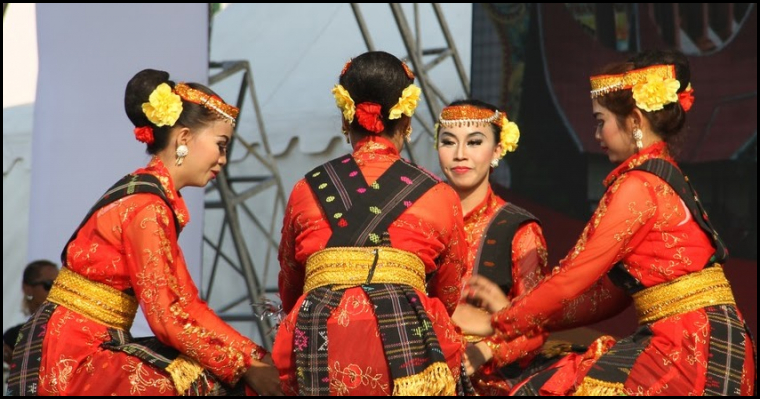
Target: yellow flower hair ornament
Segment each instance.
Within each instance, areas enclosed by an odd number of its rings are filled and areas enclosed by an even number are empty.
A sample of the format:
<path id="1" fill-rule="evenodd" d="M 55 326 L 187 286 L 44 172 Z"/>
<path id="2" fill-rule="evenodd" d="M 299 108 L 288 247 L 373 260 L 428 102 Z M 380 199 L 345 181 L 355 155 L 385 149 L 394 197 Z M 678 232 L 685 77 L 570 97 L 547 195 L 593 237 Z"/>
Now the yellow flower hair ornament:
<path id="1" fill-rule="evenodd" d="M 677 92 L 680 87 L 680 82 L 673 78 L 650 73 L 646 76 L 645 80 L 636 84 L 632 88 L 632 94 L 637 106 L 643 110 L 651 112 L 663 109 L 665 104 L 673 103 L 679 100 Z"/>
<path id="2" fill-rule="evenodd" d="M 337 83 L 331 91 L 335 99 L 336 105 L 342 112 L 344 119 L 348 121 L 349 123 L 353 122 L 354 117 L 356 109 L 354 102 L 349 93 L 342 85 L 338 84 Z"/>
<path id="3" fill-rule="evenodd" d="M 502 146 L 502 150 L 500 158 L 503 158 L 507 152 L 514 152 L 517 148 L 520 135 L 519 127 L 515 123 L 508 120 L 505 113 L 502 112 L 500 138 L 500 143 Z"/>
<path id="4" fill-rule="evenodd" d="M 179 95 L 175 94 L 167 83 L 160 83 L 149 96 L 149 101 L 142 104 L 142 109 L 148 120 L 158 127 L 167 126 L 173 126 L 179 118 L 183 110 L 182 101 Z"/>
<path id="5" fill-rule="evenodd" d="M 421 92 L 420 88 L 413 84 L 411 84 L 403 90 L 402 95 L 399 99 L 398 103 L 390 109 L 388 119 L 392 120 L 400 118 L 402 114 L 411 117 L 417 107 Z"/>

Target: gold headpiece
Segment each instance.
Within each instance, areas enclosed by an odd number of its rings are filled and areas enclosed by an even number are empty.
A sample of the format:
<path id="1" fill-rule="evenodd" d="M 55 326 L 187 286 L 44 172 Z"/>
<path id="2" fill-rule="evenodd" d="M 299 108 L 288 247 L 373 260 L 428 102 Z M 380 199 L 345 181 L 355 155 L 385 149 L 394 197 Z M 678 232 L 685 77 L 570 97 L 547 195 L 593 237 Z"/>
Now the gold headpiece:
<path id="1" fill-rule="evenodd" d="M 175 87 L 173 91 L 183 99 L 186 101 L 201 105 L 215 112 L 224 120 L 234 125 L 239 112 L 237 107 L 227 104 L 219 97 L 207 94 L 201 91 L 191 88 L 183 82 L 179 82 Z"/>
<path id="2" fill-rule="evenodd" d="M 438 122 L 435 128 L 435 142 L 437 147 L 439 126 L 448 127 L 467 127 L 493 123 L 500 127 L 500 142 L 502 146 L 501 158 L 508 152 L 515 152 L 520 135 L 519 129 L 515 123 L 508 120 L 506 114 L 498 110 L 494 111 L 486 108 L 480 108 L 473 105 L 465 104 L 459 105 L 449 106 L 443 109 L 439 116 Z"/>
<path id="3" fill-rule="evenodd" d="M 630 89 L 637 106 L 646 111 L 654 111 L 663 109 L 664 105 L 680 101 L 677 92 L 680 87 L 680 83 L 676 78 L 675 65 L 654 65 L 648 67 L 632 70 L 622 74 L 610 75 L 598 75 L 590 78 L 592 99 L 602 96 L 611 92 Z"/>

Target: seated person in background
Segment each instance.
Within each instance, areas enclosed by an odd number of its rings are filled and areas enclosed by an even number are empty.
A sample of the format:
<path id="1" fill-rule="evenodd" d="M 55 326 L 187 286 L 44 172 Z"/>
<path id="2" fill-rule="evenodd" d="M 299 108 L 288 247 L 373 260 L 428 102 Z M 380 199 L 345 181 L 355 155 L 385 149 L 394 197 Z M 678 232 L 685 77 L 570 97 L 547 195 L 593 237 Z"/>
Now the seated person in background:
<path id="1" fill-rule="evenodd" d="M 32 315 L 46 299 L 53 282 L 58 274 L 58 268 L 56 264 L 48 260 L 37 260 L 28 264 L 24 270 L 22 284 L 22 290 L 25 296 L 22 303 L 23 312 L 27 316 Z M 23 323 L 7 329 L 3 335 L 3 358 L 5 363 L 9 363 L 12 352 L 18 335 Z"/>

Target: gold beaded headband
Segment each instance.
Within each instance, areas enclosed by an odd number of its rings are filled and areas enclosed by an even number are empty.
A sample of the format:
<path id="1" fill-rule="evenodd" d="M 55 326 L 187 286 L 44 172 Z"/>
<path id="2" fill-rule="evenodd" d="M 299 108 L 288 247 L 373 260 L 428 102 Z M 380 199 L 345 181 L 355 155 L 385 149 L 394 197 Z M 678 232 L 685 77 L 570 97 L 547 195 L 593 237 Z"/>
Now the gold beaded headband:
<path id="1" fill-rule="evenodd" d="M 444 108 L 439 116 L 439 125 L 446 127 L 458 127 L 478 125 L 483 124 L 494 123 L 501 127 L 501 114 L 498 110 L 494 111 L 489 109 L 480 108 L 470 105 L 457 105 Z"/>
<path id="2" fill-rule="evenodd" d="M 680 102 L 685 111 L 689 110 L 693 101 L 693 91 L 690 85 L 679 94 L 680 83 L 676 78 L 675 65 L 655 65 L 629 71 L 623 74 L 594 76 L 590 78 L 592 99 L 602 96 L 611 92 L 630 89 L 637 107 L 648 112 L 662 110 L 666 104 Z"/>
<path id="3" fill-rule="evenodd" d="M 501 158 L 508 152 L 512 152 L 516 150 L 520 134 L 517 125 L 507 119 L 506 113 L 497 110 L 496 111 L 467 104 L 450 106 L 443 109 L 439 116 L 438 122 L 435 128 L 435 139 L 436 147 L 438 144 L 438 133 L 440 125 L 447 128 L 456 127 L 468 127 L 492 123 L 500 128 L 500 142 L 502 146 Z"/>
<path id="4" fill-rule="evenodd" d="M 173 91 L 183 99 L 189 102 L 201 105 L 215 112 L 224 120 L 234 125 L 239 112 L 238 108 L 225 103 L 223 100 L 216 96 L 210 95 L 190 87 L 183 82 L 180 82 L 175 86 Z"/>
<path id="5" fill-rule="evenodd" d="M 655 65 L 629 71 L 622 74 L 610 75 L 598 75 L 590 78 L 591 88 L 591 97 L 596 98 L 611 92 L 633 88 L 636 84 L 648 82 L 647 81 L 651 75 L 662 80 L 669 79 L 675 79 L 676 75 L 674 65 Z"/>

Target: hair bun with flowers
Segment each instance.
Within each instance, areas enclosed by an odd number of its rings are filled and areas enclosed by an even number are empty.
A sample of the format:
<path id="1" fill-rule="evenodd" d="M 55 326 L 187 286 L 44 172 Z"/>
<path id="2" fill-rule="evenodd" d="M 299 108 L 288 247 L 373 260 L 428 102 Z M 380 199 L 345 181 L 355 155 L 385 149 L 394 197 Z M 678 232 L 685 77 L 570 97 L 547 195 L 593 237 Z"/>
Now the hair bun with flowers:
<path id="1" fill-rule="evenodd" d="M 349 92 L 340 84 L 336 84 L 331 91 L 335 99 L 336 105 L 341 111 L 345 120 L 352 124 L 355 115 L 359 118 L 358 122 L 364 128 L 369 131 L 377 134 L 383 131 L 384 127 L 382 123 L 381 106 L 375 103 L 366 102 L 356 105 L 351 97 Z M 401 114 L 411 117 L 414 113 L 418 104 L 421 92 L 420 88 L 413 84 L 409 84 L 403 91 L 401 96 L 396 104 L 390 109 L 388 119 L 392 120 L 401 118 Z"/>
<path id="2" fill-rule="evenodd" d="M 469 104 L 463 104 L 449 106 L 443 109 L 439 116 L 439 120 L 435 128 L 435 144 L 437 147 L 438 139 L 438 131 L 440 126 L 447 127 L 455 127 L 474 126 L 493 123 L 500 128 L 499 135 L 502 151 L 499 158 L 503 158 L 507 152 L 514 152 L 517 148 L 520 136 L 519 127 L 513 122 L 509 121 L 505 113 L 498 110 L 493 110 Z"/>
<path id="3" fill-rule="evenodd" d="M 183 110 L 183 100 L 200 105 L 214 112 L 218 117 L 234 126 L 239 113 L 239 109 L 226 103 L 218 97 L 192 88 L 186 84 L 181 82 L 172 89 L 168 83 L 161 83 L 152 91 L 147 102 L 142 104 L 142 110 L 148 120 L 157 127 L 174 126 L 181 115 Z M 154 133 L 152 126 L 141 126 L 134 129 L 136 139 L 149 145 L 155 141 Z"/>
<path id="4" fill-rule="evenodd" d="M 142 103 L 142 110 L 149 121 L 158 127 L 167 126 L 173 126 L 181 114 L 183 109 L 181 97 L 175 93 L 167 83 L 161 83 L 153 90 L 149 96 L 148 102 Z M 136 139 L 149 145 L 153 143 L 155 139 L 152 126 L 141 126 L 134 129 Z"/>

